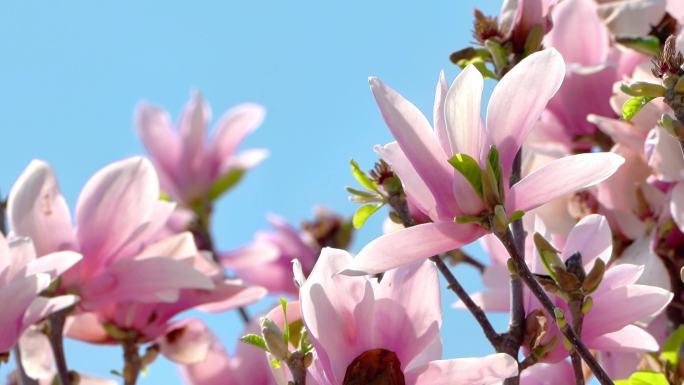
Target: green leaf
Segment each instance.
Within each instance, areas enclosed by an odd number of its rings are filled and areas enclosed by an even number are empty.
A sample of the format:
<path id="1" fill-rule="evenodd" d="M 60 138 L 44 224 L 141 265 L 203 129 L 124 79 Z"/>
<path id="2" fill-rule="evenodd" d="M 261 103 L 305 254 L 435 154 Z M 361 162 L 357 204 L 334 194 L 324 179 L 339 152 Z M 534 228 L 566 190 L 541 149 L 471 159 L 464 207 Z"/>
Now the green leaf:
<path id="1" fill-rule="evenodd" d="M 217 199 L 235 186 L 241 180 L 245 173 L 245 169 L 236 168 L 229 171 L 219 178 L 211 187 L 208 193 L 208 198 L 212 201 Z"/>
<path id="2" fill-rule="evenodd" d="M 378 198 L 378 195 L 376 194 L 365 191 L 355 189 L 351 187 L 345 187 L 346 191 L 353 195 L 354 195 L 365 198 Z"/>
<path id="3" fill-rule="evenodd" d="M 367 219 L 377 211 L 384 205 L 382 204 L 373 205 L 375 204 L 368 204 L 370 205 L 365 205 L 358 208 L 353 217 L 353 224 L 354 228 L 359 229 L 363 226 Z"/>
<path id="4" fill-rule="evenodd" d="M 487 158 L 487 162 L 488 172 L 492 178 L 496 178 L 491 181 L 495 183 L 493 185 L 498 187 L 498 192 L 499 196 L 502 201 L 504 197 L 503 182 L 503 174 L 502 169 L 500 163 L 500 159 L 497 147 L 492 145 L 490 148 Z"/>
<path id="5" fill-rule="evenodd" d="M 248 334 L 240 338 L 240 341 L 247 344 L 257 347 L 266 352 L 268 352 L 269 351 L 263 338 L 264 337 L 254 334 Z"/>
<path id="6" fill-rule="evenodd" d="M 352 173 L 355 179 L 364 187 L 369 190 L 375 191 L 376 193 L 380 193 L 378 188 L 374 181 L 370 179 L 366 173 L 361 170 L 357 162 L 353 158 L 350 162 Z"/>
<path id="7" fill-rule="evenodd" d="M 655 98 L 647 96 L 641 96 L 639 97 L 632 97 L 627 100 L 623 105 L 622 110 L 622 116 L 624 121 L 629 121 L 647 104 Z"/>
<path id="8" fill-rule="evenodd" d="M 279 360 L 274 358 L 274 359 L 271 360 L 270 363 L 271 364 L 273 368 L 278 369 L 282 368 Z"/>
<path id="9" fill-rule="evenodd" d="M 167 193 L 162 191 L 163 192 L 160 192 L 159 200 L 167 202 L 172 202 L 173 200 L 171 196 Z"/>
<path id="10" fill-rule="evenodd" d="M 290 337 L 290 326 L 287 317 L 287 300 L 285 297 L 281 297 L 280 301 L 283 312 L 284 318 L 284 341 L 286 345 L 289 343 Z"/>
<path id="11" fill-rule="evenodd" d="M 659 358 L 668 362 L 672 367 L 674 369 L 678 367 L 679 357 L 679 352 L 680 348 L 684 342 L 684 325 L 680 325 L 668 338 L 664 344 L 662 348 L 662 352 Z"/>
<path id="12" fill-rule="evenodd" d="M 659 54 L 661 49 L 659 39 L 655 36 L 650 35 L 643 37 L 617 37 L 616 42 L 645 55 L 650 56 L 655 56 Z"/>
<path id="13" fill-rule="evenodd" d="M 642 371 L 638 371 L 630 376 L 629 381 L 629 385 L 669 385 L 669 382 L 664 374 L 656 372 Z"/>
<path id="14" fill-rule="evenodd" d="M 482 75 L 485 78 L 498 79 L 498 76 L 487 68 L 486 63 L 482 57 L 475 57 L 471 59 L 465 59 L 459 60 L 456 64 L 461 68 L 465 68 L 471 64 L 475 66 Z"/>
<path id="15" fill-rule="evenodd" d="M 477 194 L 482 198 L 483 197 L 482 182 L 482 171 L 479 165 L 475 159 L 466 154 L 457 154 L 448 160 L 448 161 L 469 183 Z"/>
<path id="16" fill-rule="evenodd" d="M 511 215 L 509 219 L 509 222 L 513 222 L 520 219 L 524 216 L 525 212 L 521 210 L 515 210 Z"/>

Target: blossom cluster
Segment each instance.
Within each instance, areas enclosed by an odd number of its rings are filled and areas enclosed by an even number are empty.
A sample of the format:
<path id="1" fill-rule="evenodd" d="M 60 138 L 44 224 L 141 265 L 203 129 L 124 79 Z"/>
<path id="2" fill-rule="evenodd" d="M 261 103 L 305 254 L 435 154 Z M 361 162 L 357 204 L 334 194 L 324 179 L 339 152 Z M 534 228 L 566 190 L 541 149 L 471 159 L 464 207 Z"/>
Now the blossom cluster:
<path id="1" fill-rule="evenodd" d="M 176 363 L 187 385 L 393 385 L 584 384 L 594 379 L 602 384 L 681 384 L 684 380 L 684 253 L 684 54 L 684 3 L 680 0 L 504 0 L 498 17 L 474 11 L 473 45 L 454 52 L 449 59 L 462 70 L 451 80 L 439 73 L 431 117 L 377 77 L 369 77 L 370 90 L 394 141 L 373 147 L 379 160 L 367 174 L 354 160 L 350 168 L 360 186 L 346 188 L 352 202 L 361 204 L 351 219 L 320 208 L 313 219 L 296 227 L 277 215 L 268 216 L 271 229 L 258 232 L 251 242 L 229 251 L 218 248 L 213 227 L 217 202 L 268 156 L 267 149 L 238 150 L 242 141 L 262 123 L 266 109 L 256 104 L 241 104 L 223 114 L 207 140 L 211 109 L 199 93 L 193 95 L 176 121 L 163 109 L 143 101 L 135 111 L 136 130 L 149 155 L 118 160 L 100 169 L 84 184 L 72 214 L 52 167 L 41 159 L 30 162 L 13 185 L 2 208 L 0 247 L 0 350 L 2 361 L 15 363 L 9 384 L 135 384 L 160 354 Z M 443 333 L 442 301 L 454 302 L 453 311 L 469 311 L 491 345 L 491 354 L 480 357 L 442 357 L 442 346 L 459 340 Z M 63 338 L 120 346 L 124 364 L 113 379 L 89 376 L 70 366 Z M 231 356 L 201 319 L 186 316 L 190 309 L 210 313 L 238 311 L 246 329 Z M 384 233 L 352 253 L 351 239 L 371 215 L 386 214 Z M 454 264 L 472 264 L 482 273 L 483 291 L 467 293 L 450 267 Z M 508 312 L 511 320 L 506 330 L 495 330 L 487 313 Z M 461 248 L 478 241 L 490 259 L 485 264 Z M 259 301 L 271 304 L 271 311 L 254 317 L 246 307 Z M 495 86 L 482 111 L 484 82 Z M 449 297 L 440 292 L 440 277 L 448 283 Z"/>

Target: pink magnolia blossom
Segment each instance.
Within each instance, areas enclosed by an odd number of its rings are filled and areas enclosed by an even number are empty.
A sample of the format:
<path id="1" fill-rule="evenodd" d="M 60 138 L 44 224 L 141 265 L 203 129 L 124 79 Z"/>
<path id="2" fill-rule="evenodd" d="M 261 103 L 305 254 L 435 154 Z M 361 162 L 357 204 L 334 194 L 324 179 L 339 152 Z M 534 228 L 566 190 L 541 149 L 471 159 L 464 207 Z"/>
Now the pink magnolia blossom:
<path id="1" fill-rule="evenodd" d="M 569 156 L 558 159 L 530 174 L 509 188 L 509 179 L 514 158 L 548 102 L 561 85 L 565 72 L 565 66 L 561 55 L 551 48 L 528 56 L 503 77 L 494 89 L 487 108 L 486 125 L 480 121 L 480 102 L 483 86 L 483 77 L 474 66 L 469 66 L 460 73 L 448 89 L 442 76 L 437 87 L 434 115 L 434 132 L 428 121 L 416 107 L 396 92 L 375 78 L 370 79 L 371 87 L 383 117 L 397 141 L 375 149 L 388 162 L 401 179 L 407 195 L 434 223 L 423 224 L 385 235 L 369 243 L 346 269 L 348 274 L 377 273 L 465 245 L 482 236 L 485 231 L 476 225 L 455 224 L 454 218 L 463 215 L 479 215 L 484 209 L 483 203 L 462 175 L 455 171 L 446 160 L 459 153 L 470 155 L 483 167 L 490 146 L 497 146 L 500 155 L 505 193 L 505 210 L 509 213 L 519 210 L 527 211 L 566 194 L 597 184 L 615 172 L 624 160 L 620 156 L 609 153 L 592 153 Z"/>
<path id="2" fill-rule="evenodd" d="M 78 301 L 78 297 L 71 295 L 66 295 L 49 298 L 40 296 L 40 293 L 47 289 L 51 282 L 80 260 L 81 256 L 76 253 L 67 251 L 48 254 L 37 260 L 31 239 L 25 238 L 10 238 L 9 241 L 0 233 L 0 301 L 3 305 L 3 309 L 0 315 L 0 354 L 8 353 L 18 341 L 23 331 L 36 322 L 53 313 L 73 305 Z"/>
<path id="3" fill-rule="evenodd" d="M 142 252 L 143 255 L 195 255 L 190 267 L 200 272 L 212 280 L 214 287 L 210 289 L 181 289 L 178 299 L 173 302 L 152 302 L 148 303 L 128 302 L 112 303 L 98 307 L 95 311 L 76 315 L 67 325 L 67 333 L 70 337 L 93 343 L 118 343 L 117 338 L 106 329 L 114 327 L 127 332 L 136 332 L 138 342 L 158 341 L 161 351 L 167 358 L 180 363 L 189 363 L 201 361 L 206 355 L 209 348 L 209 341 L 206 337 L 203 342 L 197 339 L 203 335 L 197 321 L 191 320 L 174 320 L 178 314 L 193 308 L 204 312 L 222 312 L 255 302 L 266 294 L 266 289 L 256 286 L 248 286 L 237 280 L 224 278 L 222 269 L 207 256 L 198 252 L 189 233 L 183 233 L 158 243 Z"/>
<path id="4" fill-rule="evenodd" d="M 264 116 L 263 107 L 253 104 L 242 104 L 231 109 L 221 118 L 209 143 L 205 140 L 208 123 L 211 115 L 209 107 L 197 92 L 188 103 L 179 120 L 177 133 L 174 131 L 171 119 L 166 111 L 147 103 L 142 103 L 138 106 L 136 114 L 136 124 L 140 138 L 153 159 L 161 180 L 162 190 L 183 205 L 190 206 L 199 199 L 205 199 L 214 185 L 223 177 L 234 172 L 243 172 L 259 164 L 267 155 L 267 150 L 255 149 L 237 153 L 238 146 L 249 134 L 261 124 Z"/>
<path id="5" fill-rule="evenodd" d="M 220 259 L 224 267 L 236 272 L 238 276 L 247 281 L 268 288 L 270 292 L 298 294 L 298 290 L 294 283 L 292 272 L 292 259 L 298 259 L 303 264 L 303 268 L 306 273 L 311 272 L 321 248 L 310 235 L 295 228 L 283 218 L 272 215 L 267 219 L 275 231 L 263 231 L 256 233 L 253 243 L 236 250 L 223 254 Z"/>
<path id="6" fill-rule="evenodd" d="M 582 339 L 589 348 L 601 352 L 631 352 L 658 351 L 659 345 L 655 338 L 637 324 L 651 319 L 662 311 L 672 298 L 672 293 L 659 287 L 636 283 L 645 271 L 643 266 L 624 263 L 608 267 L 597 290 L 591 294 L 593 305 L 591 309 L 584 317 L 582 332 Z M 566 237 L 560 255 L 564 261 L 575 253 L 581 253 L 585 271 L 590 271 L 595 261 L 600 258 L 607 263 L 612 253 L 612 236 L 607 220 L 599 215 L 591 215 L 582 219 Z M 499 311 L 507 311 L 509 307 L 507 300 L 509 291 L 508 286 L 504 284 L 509 274 L 505 267 L 505 250 L 498 240 L 490 238 L 490 250 L 496 263 L 491 271 L 488 267 L 483 280 L 489 290 L 473 295 L 473 299 L 486 310 Z M 547 274 L 537 253 L 532 251 L 531 242 L 528 241 L 526 254 L 530 268 L 534 273 Z M 543 361 L 556 362 L 568 356 L 568 352 L 561 343 L 554 348 Z M 527 289 L 525 295 L 525 309 L 528 314 L 541 306 Z M 562 299 L 554 296 L 556 305 L 564 310 L 570 320 L 570 312 Z M 544 341 L 559 335 L 557 328 L 552 326 Z M 536 230 L 543 233 L 543 228 L 537 225 Z"/>
<path id="7" fill-rule="evenodd" d="M 187 365 L 180 366 L 181 374 L 186 384 L 191 385 L 279 385 L 271 374 L 271 369 L 265 353 L 256 347 L 243 343 L 239 343 L 234 357 L 229 356 L 217 337 L 204 326 L 204 333 L 210 341 L 210 346 L 207 356 L 203 361 Z M 252 322 L 242 334 L 259 333 L 257 322 Z"/>
<path id="8" fill-rule="evenodd" d="M 434 265 L 427 261 L 387 272 L 379 283 L 365 277 L 352 277 L 334 274 L 352 261 L 352 256 L 343 250 L 324 248 L 314 269 L 301 288 L 300 299 L 303 319 L 316 352 L 317 359 L 310 370 L 318 385 L 335 385 L 345 383 L 353 377 L 358 382 L 371 382 L 373 376 L 359 377 L 378 360 L 384 361 L 378 366 L 376 379 L 403 379 L 407 385 L 433 384 L 472 385 L 492 384 L 517 373 L 517 361 L 504 353 L 478 358 L 441 360 L 441 340 L 439 333 L 441 322 L 441 313 L 438 277 Z"/>
<path id="9" fill-rule="evenodd" d="M 159 183 L 153 166 L 145 158 L 135 157 L 111 164 L 97 172 L 85 185 L 77 201 L 74 226 L 64 198 L 60 192 L 56 177 L 48 164 L 37 160 L 30 163 L 10 191 L 8 202 L 8 217 L 14 234 L 32 237 L 39 257 L 55 251 L 70 250 L 81 252 L 83 259 L 63 276 L 61 289 L 71 292 L 77 292 L 81 298 L 80 309 L 91 310 L 107 304 L 127 301 L 146 302 L 176 302 L 182 289 L 211 289 L 215 286 L 209 277 L 191 267 L 194 254 L 185 252 L 175 255 L 147 252 L 157 247 L 164 226 L 175 207 L 173 203 L 160 201 Z"/>
<path id="10" fill-rule="evenodd" d="M 549 13 L 559 0 L 504 0 L 501 9 L 499 18 L 501 31 L 514 43 L 517 52 L 522 52 L 529 33 L 532 28 L 538 25 L 543 27 L 544 32 L 548 32 L 552 25 Z"/>

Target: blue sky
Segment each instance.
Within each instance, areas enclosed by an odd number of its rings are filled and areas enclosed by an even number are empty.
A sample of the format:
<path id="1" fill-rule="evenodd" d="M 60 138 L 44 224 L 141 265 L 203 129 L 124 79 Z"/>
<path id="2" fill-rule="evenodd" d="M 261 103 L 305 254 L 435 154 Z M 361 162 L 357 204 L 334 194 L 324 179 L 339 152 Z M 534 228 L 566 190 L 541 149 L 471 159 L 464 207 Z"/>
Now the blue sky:
<path id="1" fill-rule="evenodd" d="M 63 191 L 72 207 L 87 177 L 111 161 L 144 152 L 134 132 L 132 119 L 135 103 L 144 99 L 165 107 L 175 118 L 193 90 L 200 90 L 212 106 L 215 119 L 234 104 L 247 101 L 260 103 L 268 109 L 265 123 L 242 147 L 268 147 L 272 156 L 248 176 L 239 187 L 219 203 L 214 231 L 220 247 L 225 249 L 247 243 L 255 231 L 266 227 L 265 214 L 275 212 L 296 223 L 311 216 L 314 207 L 321 204 L 350 215 L 356 207 L 348 201 L 343 186 L 354 184 L 347 164 L 352 157 L 368 169 L 376 159 L 371 146 L 392 140 L 368 91 L 367 76 L 377 75 L 427 112 L 431 111 L 437 75 L 443 68 L 451 79 L 458 71 L 448 60 L 449 53 L 470 43 L 472 10 L 476 5 L 490 15 L 498 12 L 499 2 L 467 0 L 331 2 L 313 1 L 172 2 L 150 1 L 97 2 L 81 0 L 66 2 L 5 1 L 0 8 L 0 129 L 3 145 L 0 190 L 5 194 L 31 158 L 46 159 L 56 169 Z M 443 293 L 445 357 L 480 355 L 491 351 L 472 318 L 464 312 L 449 309 L 455 296 Z M 106 376 L 111 369 L 121 369 L 120 350 L 68 342 L 68 359 L 73 369 Z M 228 313 L 205 318 L 232 351 L 242 326 L 235 314 Z M 160 358 L 140 384 L 181 384 L 173 365 Z M 380 218 L 375 218 L 357 235 L 356 249 L 380 233 Z M 479 289 L 479 279 L 471 268 L 457 269 L 467 288 Z M 505 325 L 506 316 L 498 316 L 497 325 Z M 4 377 L 8 369 L 3 367 L 0 376 Z"/>

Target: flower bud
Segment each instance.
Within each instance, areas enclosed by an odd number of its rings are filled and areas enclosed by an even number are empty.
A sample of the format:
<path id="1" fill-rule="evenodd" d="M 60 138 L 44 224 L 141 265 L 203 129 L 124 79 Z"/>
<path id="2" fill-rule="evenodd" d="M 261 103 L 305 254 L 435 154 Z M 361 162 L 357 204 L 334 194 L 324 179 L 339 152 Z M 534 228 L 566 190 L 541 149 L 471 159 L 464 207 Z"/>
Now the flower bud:
<path id="1" fill-rule="evenodd" d="M 593 299 L 590 297 L 586 297 L 582 305 L 581 310 L 582 314 L 586 315 L 587 314 L 588 314 L 593 306 Z"/>
<path id="2" fill-rule="evenodd" d="M 661 85 L 653 83 L 645 82 L 639 81 L 641 82 L 636 82 L 629 85 L 622 85 L 621 90 L 631 96 L 640 96 L 657 97 L 661 97 L 665 95 L 666 89 Z"/>
<path id="3" fill-rule="evenodd" d="M 283 334 L 279 328 L 274 322 L 267 318 L 261 318 L 261 332 L 267 347 L 272 355 L 279 360 L 286 360 L 289 354 L 289 350 Z"/>
<path id="4" fill-rule="evenodd" d="M 589 294 L 595 291 L 599 286 L 603 278 L 606 269 L 605 263 L 602 259 L 598 258 L 595 262 L 591 270 L 587 275 L 582 285 L 582 289 L 585 294 Z"/>
<path id="5" fill-rule="evenodd" d="M 545 267 L 550 276 L 555 280 L 557 279 L 555 269 L 560 269 L 565 270 L 565 265 L 558 255 L 558 251 L 539 233 L 535 233 L 533 237 L 534 243 Z"/>

